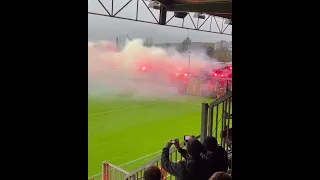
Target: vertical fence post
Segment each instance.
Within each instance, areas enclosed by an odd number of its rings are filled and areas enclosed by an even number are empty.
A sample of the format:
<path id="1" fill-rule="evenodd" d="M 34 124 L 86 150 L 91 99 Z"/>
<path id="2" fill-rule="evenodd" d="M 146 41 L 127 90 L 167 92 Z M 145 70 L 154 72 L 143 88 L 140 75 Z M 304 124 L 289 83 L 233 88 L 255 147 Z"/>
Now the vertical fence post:
<path id="1" fill-rule="evenodd" d="M 165 6 L 161 4 L 160 6 L 159 21 L 160 26 L 161 25 L 165 25 L 166 23 L 167 9 Z"/>
<path id="2" fill-rule="evenodd" d="M 106 180 L 106 176 L 105 178 L 106 174 L 106 165 L 104 161 L 102 164 L 102 180 Z"/>
<path id="3" fill-rule="evenodd" d="M 227 79 L 226 84 L 226 94 L 228 94 L 229 90 L 229 84 Z"/>
<path id="4" fill-rule="evenodd" d="M 226 125 L 226 112 L 227 114 L 226 109 L 227 109 L 226 105 L 227 107 L 227 103 L 228 102 L 224 101 L 222 103 L 222 129 L 221 127 L 223 133 L 226 129 L 228 132 Z M 226 143 L 225 139 L 222 139 L 222 143 L 221 145 L 223 148 L 227 147 L 226 146 L 225 147 Z"/>
<path id="5" fill-rule="evenodd" d="M 105 162 L 103 162 L 102 165 L 102 180 L 108 180 L 108 164 Z"/>
<path id="6" fill-rule="evenodd" d="M 209 136 L 213 136 L 212 135 L 213 130 L 212 132 L 213 129 L 213 107 L 210 107 L 209 105 L 209 109 L 208 122 L 208 131 L 207 135 Z"/>
<path id="7" fill-rule="evenodd" d="M 231 128 L 230 125 L 230 121 L 231 117 L 230 117 L 232 113 L 231 112 L 231 98 L 233 97 L 231 97 L 227 99 L 228 107 L 228 112 L 227 127 L 228 131 L 227 132 L 227 140 L 226 138 L 227 144 L 227 148 L 228 146 L 231 150 L 232 149 L 232 145 L 231 147 L 229 141 L 230 139 L 232 144 L 232 134 L 229 134 L 229 129 Z"/>
<path id="8" fill-rule="evenodd" d="M 202 109 L 201 124 L 201 133 L 200 138 L 201 142 L 203 142 L 205 137 L 207 136 L 207 123 L 208 111 L 208 107 L 209 107 L 208 103 L 202 103 Z"/>

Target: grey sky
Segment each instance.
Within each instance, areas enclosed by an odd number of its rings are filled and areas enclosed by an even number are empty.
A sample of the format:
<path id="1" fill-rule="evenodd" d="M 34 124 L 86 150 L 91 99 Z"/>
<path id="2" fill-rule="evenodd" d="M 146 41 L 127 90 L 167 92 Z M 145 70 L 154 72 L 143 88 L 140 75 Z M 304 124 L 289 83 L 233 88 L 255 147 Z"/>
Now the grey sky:
<path id="1" fill-rule="evenodd" d="M 150 24 L 131 21 L 101 16 L 91 15 L 88 14 L 88 40 L 92 41 L 101 40 L 107 40 L 114 41 L 118 35 L 120 39 L 124 39 L 127 33 L 131 38 L 142 38 L 152 36 L 155 43 L 170 42 L 181 42 L 188 34 L 188 30 L 183 29 Z M 232 36 L 202 32 L 190 30 L 189 33 L 190 38 L 195 42 L 214 42 L 222 40 L 232 41 Z M 137 0 L 132 0 L 117 16 L 134 19 L 136 14 Z M 144 21 L 155 22 L 153 17 L 141 0 L 139 0 L 139 14 L 138 19 Z M 97 0 L 88 0 L 88 11 L 97 13 L 108 14 L 102 7 Z M 118 11 L 123 6 L 130 0 L 114 0 L 114 13 Z M 182 19 L 174 18 L 167 24 L 181 26 L 182 24 Z M 112 0 L 101 0 L 101 1 L 111 14 L 111 4 Z M 192 28 L 193 26 L 192 22 L 188 16 L 185 19 L 185 26 Z M 201 29 L 206 30 L 210 30 L 210 17 L 204 25 L 203 25 Z M 211 29 L 214 31 L 219 31 L 214 19 L 212 19 L 212 24 Z M 228 27 L 225 31 L 227 33 L 231 33 L 232 26 L 227 26 L 227 24 L 223 24 L 223 28 Z M 158 20 L 159 15 L 159 11 L 153 9 L 151 10 Z M 220 28 L 222 27 L 222 19 L 216 18 Z M 167 15 L 167 20 L 174 14 L 170 11 Z M 197 19 L 193 18 L 195 25 L 197 25 Z M 199 20 L 199 26 L 200 26 L 204 20 Z M 193 13 L 191 13 L 192 17 Z"/>

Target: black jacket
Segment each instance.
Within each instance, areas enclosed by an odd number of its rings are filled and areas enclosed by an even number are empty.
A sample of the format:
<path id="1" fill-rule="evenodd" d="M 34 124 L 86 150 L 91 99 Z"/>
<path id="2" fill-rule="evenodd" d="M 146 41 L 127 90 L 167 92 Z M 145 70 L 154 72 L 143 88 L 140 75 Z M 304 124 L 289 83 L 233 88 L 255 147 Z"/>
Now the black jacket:
<path id="1" fill-rule="evenodd" d="M 209 174 L 214 174 L 215 172 L 219 172 L 221 171 L 226 172 L 228 169 L 229 162 L 228 161 L 228 156 L 226 150 L 220 146 L 218 146 L 218 148 L 216 152 L 213 152 L 207 151 L 204 157 L 202 158 L 206 159 L 208 168 Z M 187 151 L 184 149 L 181 148 L 177 151 L 179 151 L 182 157 L 187 158 Z"/>
<path id="2" fill-rule="evenodd" d="M 179 147 L 178 151 L 184 159 L 187 159 L 187 150 L 180 148 Z"/>
<path id="3" fill-rule="evenodd" d="M 169 148 L 164 148 L 162 154 L 161 161 L 161 165 L 164 170 L 170 174 L 176 177 L 176 180 L 207 180 L 211 177 L 207 175 L 208 169 L 206 163 L 204 159 L 200 157 L 196 158 L 190 157 L 186 157 L 186 159 L 180 161 L 175 163 L 170 161 L 169 158 Z"/>
<path id="4" fill-rule="evenodd" d="M 228 164 L 229 164 L 228 160 L 228 156 L 226 150 L 220 146 L 219 146 L 217 150 L 214 152 L 207 151 L 206 156 L 209 166 L 211 167 L 210 170 L 211 174 L 215 174 L 213 173 L 218 172 L 222 171 L 225 172 L 228 170 Z"/>

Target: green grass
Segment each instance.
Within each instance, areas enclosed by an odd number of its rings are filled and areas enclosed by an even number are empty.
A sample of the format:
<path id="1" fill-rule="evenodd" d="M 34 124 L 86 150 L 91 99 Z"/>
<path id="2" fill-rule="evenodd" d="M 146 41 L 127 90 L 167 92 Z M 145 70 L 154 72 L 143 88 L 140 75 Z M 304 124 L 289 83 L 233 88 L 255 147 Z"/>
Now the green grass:
<path id="1" fill-rule="evenodd" d="M 184 135 L 200 135 L 201 102 L 212 102 L 212 99 L 206 99 L 198 97 L 188 96 L 182 97 L 178 97 L 171 101 L 163 101 L 159 100 L 153 101 L 149 101 L 127 100 L 120 97 L 112 99 L 105 99 L 89 98 L 88 111 L 88 173 L 89 177 L 101 173 L 101 165 L 103 161 L 109 162 L 122 168 L 129 172 L 142 165 L 159 155 L 166 142 L 171 139 L 178 138 L 182 140 Z M 127 163 L 151 154 L 152 155 L 134 162 Z M 112 113 L 98 114 L 102 112 L 113 111 Z"/>

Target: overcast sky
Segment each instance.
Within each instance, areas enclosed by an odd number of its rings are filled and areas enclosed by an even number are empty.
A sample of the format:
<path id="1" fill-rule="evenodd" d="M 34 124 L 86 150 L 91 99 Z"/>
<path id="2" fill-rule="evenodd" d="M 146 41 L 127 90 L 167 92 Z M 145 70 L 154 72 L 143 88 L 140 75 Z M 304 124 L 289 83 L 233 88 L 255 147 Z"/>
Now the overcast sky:
<path id="1" fill-rule="evenodd" d="M 105 40 L 115 41 L 115 40 L 118 35 L 121 40 L 125 38 L 126 34 L 133 38 L 144 38 L 152 35 L 154 43 L 173 42 L 181 42 L 188 34 L 188 30 L 177 28 L 163 26 L 145 23 L 131 21 L 101 16 L 92 15 L 88 14 L 88 41 Z M 189 37 L 195 42 L 214 42 L 222 40 L 232 41 L 232 37 L 228 35 L 223 35 L 203 32 L 190 30 L 189 33 Z M 133 0 L 116 16 L 134 19 L 136 16 L 136 12 L 137 0 Z M 141 0 L 139 0 L 139 12 L 138 19 L 143 21 L 156 22 L 151 14 Z M 104 14 L 108 14 L 99 3 L 97 0 L 88 0 L 88 12 L 92 12 Z M 114 14 L 123 6 L 130 0 L 114 0 Z M 174 18 L 167 24 L 181 26 L 182 24 L 182 19 Z M 111 4 L 112 0 L 101 0 L 101 1 L 111 14 Z M 192 28 L 193 26 L 192 22 L 188 16 L 187 16 L 184 23 L 186 27 Z M 210 30 L 210 17 L 201 28 L 204 30 Z M 212 18 L 211 31 L 218 31 L 218 28 L 214 19 Z M 226 33 L 231 33 L 232 26 L 228 26 L 223 23 L 223 29 L 227 26 Z M 159 19 L 159 10 L 151 10 L 157 19 Z M 220 28 L 222 28 L 222 18 L 216 18 Z M 174 14 L 170 11 L 167 15 L 167 20 Z M 197 25 L 197 19 L 193 18 L 195 25 Z M 199 20 L 199 26 L 200 26 L 204 20 Z M 194 13 L 191 13 L 192 18 Z M 146 2 L 147 6 L 148 2 Z"/>

